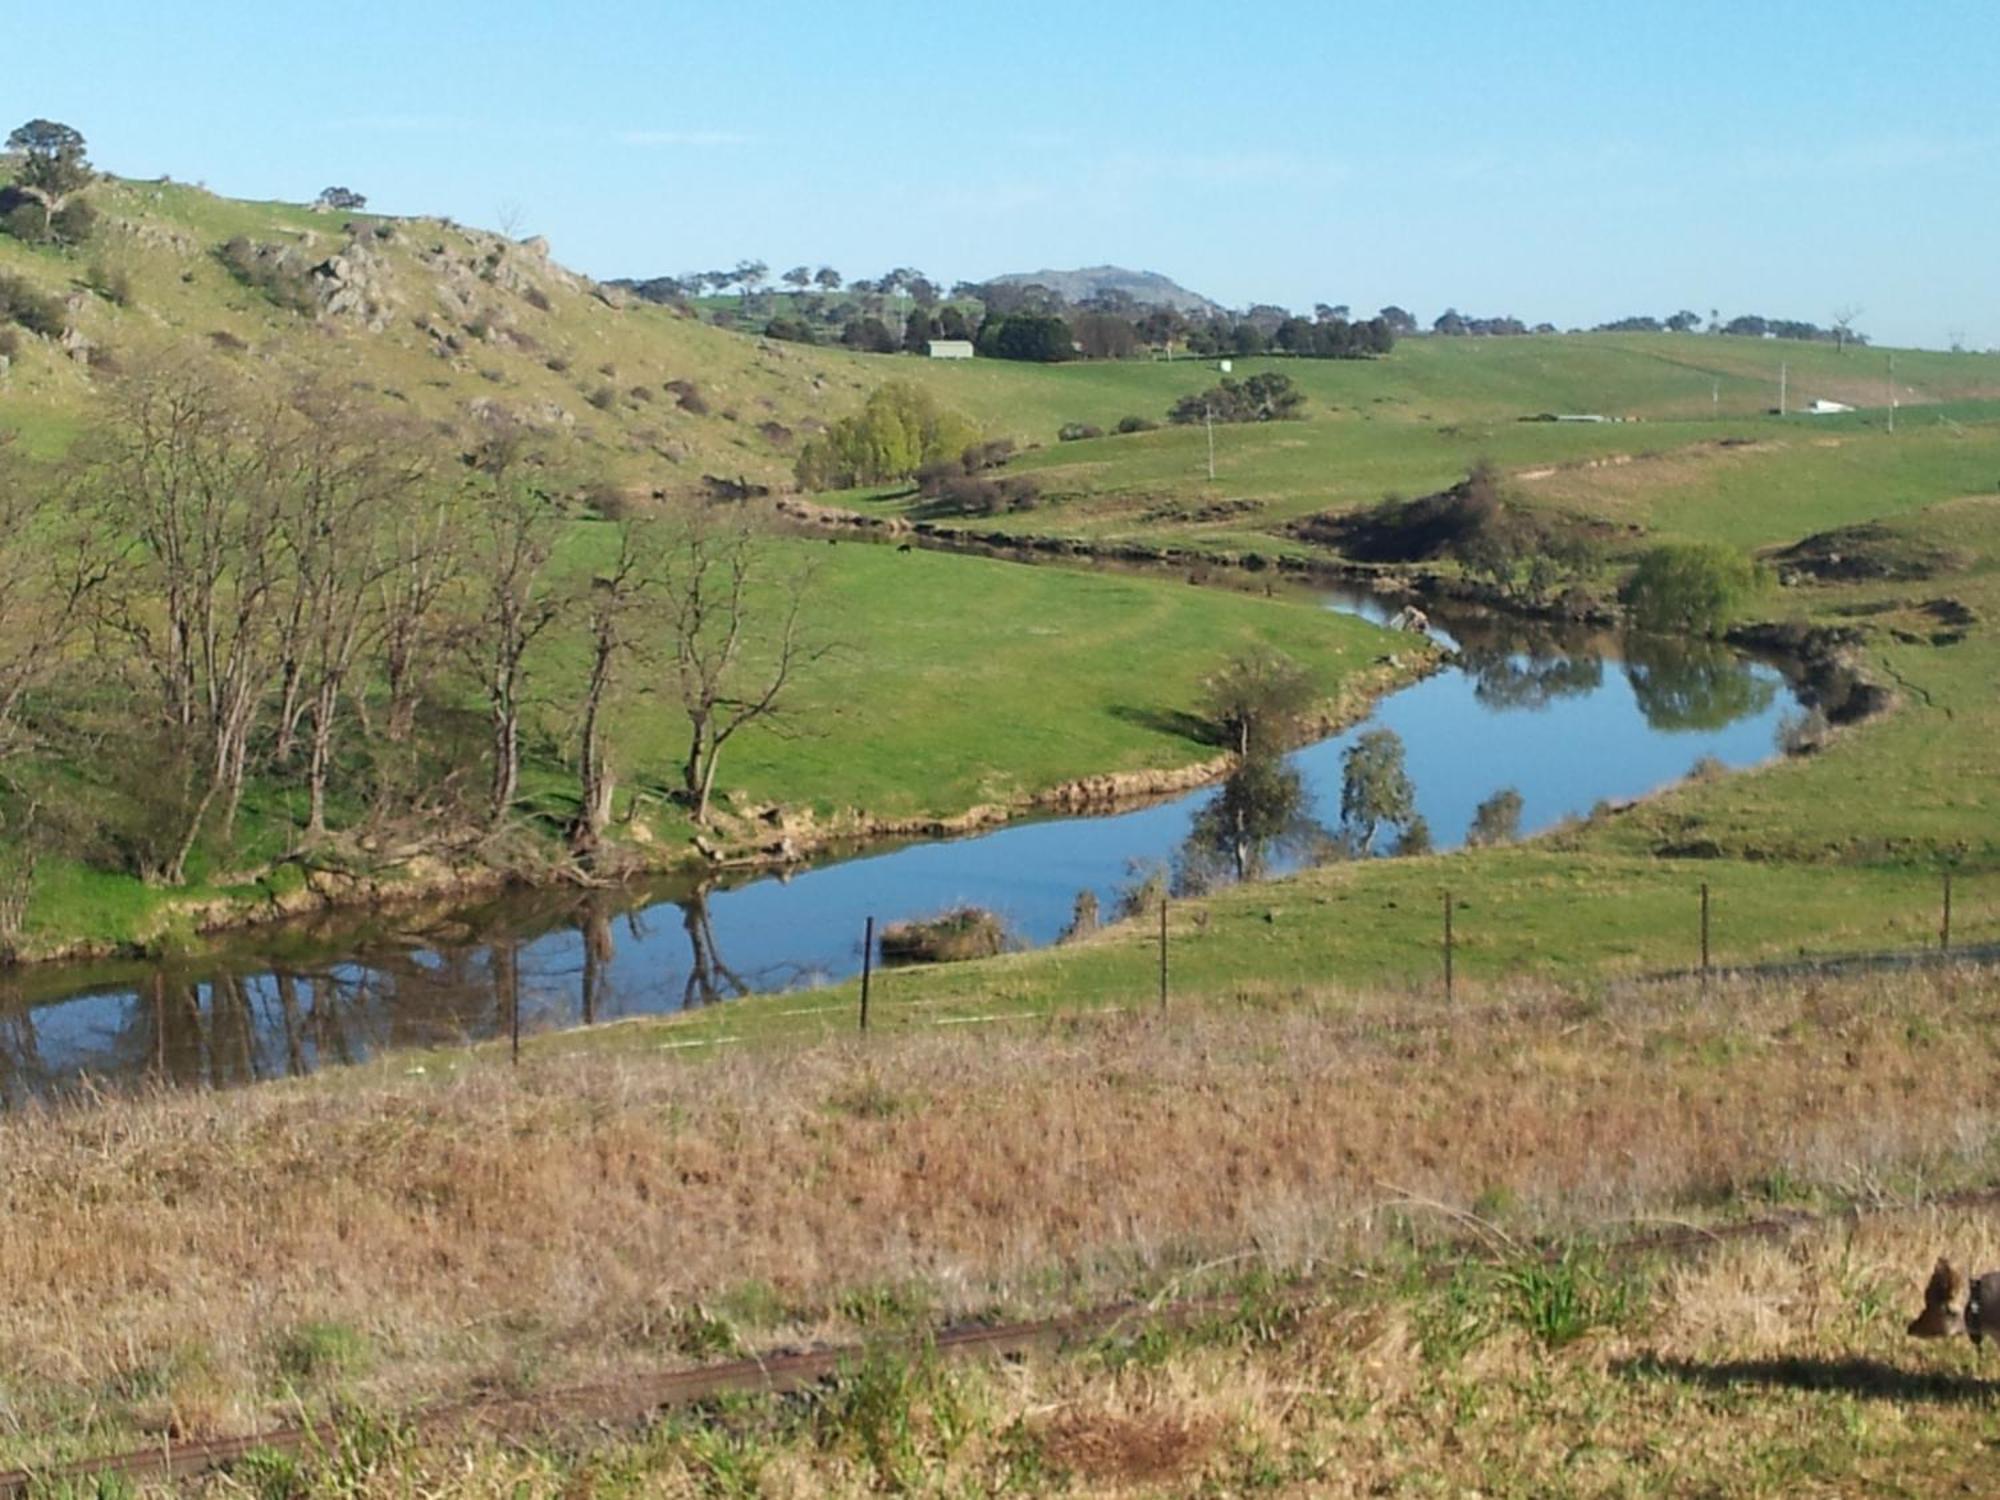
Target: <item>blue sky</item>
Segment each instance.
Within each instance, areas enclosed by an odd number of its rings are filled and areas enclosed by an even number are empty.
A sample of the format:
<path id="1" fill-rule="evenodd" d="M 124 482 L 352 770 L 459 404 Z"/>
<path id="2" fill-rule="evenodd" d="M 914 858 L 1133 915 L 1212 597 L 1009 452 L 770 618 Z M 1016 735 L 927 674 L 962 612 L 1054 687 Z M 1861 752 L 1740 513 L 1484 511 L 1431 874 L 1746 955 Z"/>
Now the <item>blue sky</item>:
<path id="1" fill-rule="evenodd" d="M 776 271 L 803 260 L 864 276 L 911 264 L 942 280 L 1105 261 L 1162 271 L 1225 302 L 1404 304 L 1427 321 L 1446 306 L 1568 325 L 1684 307 L 1828 320 L 1846 306 L 1879 342 L 2000 345 L 2000 118 L 1994 110 L 2000 5 L 1711 2 L 1216 5 L 1213 0 L 723 5 L 344 0 L 342 4 L 0 0 L 0 46 L 33 64 L 8 68 L 0 114 L 62 118 L 86 132 L 99 165 L 134 177 L 168 173 L 233 195 L 303 199 L 336 181 L 368 193 L 373 207 L 547 234 L 559 259 L 599 276 L 670 273 L 761 257 Z"/>

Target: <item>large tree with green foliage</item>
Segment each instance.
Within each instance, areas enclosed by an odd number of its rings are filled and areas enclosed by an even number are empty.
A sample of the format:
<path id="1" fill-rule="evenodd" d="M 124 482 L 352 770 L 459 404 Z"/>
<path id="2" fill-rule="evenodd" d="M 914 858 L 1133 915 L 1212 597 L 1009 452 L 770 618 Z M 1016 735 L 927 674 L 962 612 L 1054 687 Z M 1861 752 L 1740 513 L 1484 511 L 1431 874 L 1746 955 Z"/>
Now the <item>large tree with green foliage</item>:
<path id="1" fill-rule="evenodd" d="M 20 125 L 7 138 L 7 150 L 20 154 L 22 160 L 15 186 L 40 199 L 52 217 L 68 196 L 88 185 L 95 176 L 87 160 L 84 136 L 73 127 L 39 117 Z"/>
<path id="2" fill-rule="evenodd" d="M 989 318 L 979 334 L 979 352 L 994 357 L 1027 362 L 1061 362 L 1075 357 L 1074 339 L 1069 324 L 1059 315 L 1017 311 L 997 320 Z"/>
<path id="3" fill-rule="evenodd" d="M 1654 547 L 1645 553 L 1619 593 L 1635 624 L 1645 630 L 1698 635 L 1719 635 L 1758 586 L 1758 572 L 1752 560 L 1733 550 L 1715 543 L 1669 543 Z"/>
<path id="4" fill-rule="evenodd" d="M 1308 673 L 1285 654 L 1261 646 L 1232 658 L 1203 684 L 1206 713 L 1223 731 L 1237 755 L 1247 758 L 1280 750 L 1294 737 L 1298 724 L 1314 703 L 1314 686 Z"/>
<path id="5" fill-rule="evenodd" d="M 795 470 L 800 485 L 809 490 L 825 490 L 909 478 L 927 463 L 956 457 L 981 438 L 977 429 L 961 414 L 940 406 L 929 393 L 905 381 L 891 381 L 876 389 L 858 413 L 837 421 L 801 451 Z"/>
<path id="6" fill-rule="evenodd" d="M 1357 855 L 1372 852 L 1378 831 L 1385 825 L 1406 830 L 1416 816 L 1414 786 L 1405 769 L 1403 743 L 1397 733 L 1384 727 L 1363 732 L 1344 752 L 1341 821 L 1350 847 Z"/>

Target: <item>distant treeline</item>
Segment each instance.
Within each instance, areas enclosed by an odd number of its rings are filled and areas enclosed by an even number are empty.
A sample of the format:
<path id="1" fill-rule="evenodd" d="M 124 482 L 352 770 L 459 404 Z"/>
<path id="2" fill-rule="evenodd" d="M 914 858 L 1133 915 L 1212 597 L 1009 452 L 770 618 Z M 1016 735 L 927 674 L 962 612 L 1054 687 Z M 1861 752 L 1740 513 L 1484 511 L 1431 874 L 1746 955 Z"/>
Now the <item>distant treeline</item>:
<path id="1" fill-rule="evenodd" d="M 1867 336 L 1851 329 L 1852 315 L 1842 315 L 1828 328 L 1805 321 L 1742 314 L 1725 322 L 1713 309 L 1705 320 L 1698 312 L 1683 309 L 1663 317 L 1636 314 L 1596 325 L 1591 332 L 1632 333 L 1706 333 L 1743 337 L 1765 337 L 1844 344 L 1867 344 Z M 1449 308 L 1432 323 L 1431 333 L 1443 336 L 1514 336 L 1557 333 L 1557 326 L 1546 322 L 1530 325 L 1513 316 L 1469 317 Z"/>
<path id="2" fill-rule="evenodd" d="M 1109 290 L 1075 302 L 1040 282 L 958 281 L 947 289 L 912 267 L 897 268 L 879 277 L 848 280 L 831 267 L 796 266 L 774 280 L 764 262 L 743 260 L 735 268 L 611 283 L 643 299 L 695 312 L 694 299 L 734 295 L 736 307 L 706 310 L 713 321 L 793 342 L 836 345 L 872 353 L 923 353 L 934 339 L 971 342 L 981 356 L 1041 362 L 1126 358 L 1143 353 L 1182 352 L 1203 357 L 1279 354 L 1316 358 L 1368 358 L 1388 353 L 1397 339 L 1424 332 L 1413 313 L 1392 304 L 1363 319 L 1343 304 L 1317 303 L 1309 316 L 1276 304 L 1256 304 L 1241 312 L 1212 308 L 1190 311 L 1141 302 L 1125 291 Z M 1867 337 L 1851 330 L 1852 314 L 1837 316 L 1831 325 L 1745 314 L 1728 320 L 1683 309 L 1662 317 L 1635 315 L 1596 326 L 1598 332 L 1691 332 L 1863 344 Z M 1472 316 L 1450 306 L 1429 325 L 1430 334 L 1447 337 L 1506 337 L 1560 332 L 1552 322 L 1530 323 L 1514 315 Z"/>
<path id="3" fill-rule="evenodd" d="M 959 282 L 947 289 L 907 267 L 875 279 L 845 280 L 831 268 L 794 267 L 774 284 L 762 263 L 745 262 L 736 269 L 614 283 L 640 298 L 692 310 L 694 297 L 735 293 L 738 306 L 710 313 L 715 321 L 791 342 L 833 344 L 872 353 L 924 353 L 932 340 L 969 341 L 981 356 L 1037 362 L 1130 358 L 1142 352 L 1172 352 L 1203 356 L 1246 356 L 1274 353 L 1313 358 L 1366 358 L 1388 353 L 1398 336 L 1418 331 L 1415 319 L 1402 308 L 1387 307 L 1371 318 L 1355 318 L 1345 305 L 1318 304 L 1309 318 L 1277 305 L 1260 304 L 1240 313 L 1217 309 L 1192 312 L 1142 303 L 1122 291 L 1106 291 L 1076 302 L 1039 283 Z"/>

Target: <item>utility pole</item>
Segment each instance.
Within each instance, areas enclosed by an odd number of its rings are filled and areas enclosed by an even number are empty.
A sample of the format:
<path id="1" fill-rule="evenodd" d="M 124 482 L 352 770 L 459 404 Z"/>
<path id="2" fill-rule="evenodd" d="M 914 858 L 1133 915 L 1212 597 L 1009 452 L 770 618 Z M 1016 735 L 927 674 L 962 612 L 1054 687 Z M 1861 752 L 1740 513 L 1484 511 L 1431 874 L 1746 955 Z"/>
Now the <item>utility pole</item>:
<path id="1" fill-rule="evenodd" d="M 1205 404 L 1204 409 L 1204 422 L 1207 440 L 1207 477 L 1211 483 L 1216 477 L 1212 414 L 1212 408 Z"/>
<path id="2" fill-rule="evenodd" d="M 1888 356 L 1888 431 L 1894 433 L 1895 427 L 1897 400 L 1895 382 L 1895 357 L 1892 351 Z"/>
<path id="3" fill-rule="evenodd" d="M 1788 362 L 1781 361 L 1780 378 L 1779 408 L 1778 413 L 1781 417 L 1786 414 L 1787 398 Z"/>
<path id="4" fill-rule="evenodd" d="M 1719 379 L 1712 380 L 1712 410 L 1719 415 Z"/>

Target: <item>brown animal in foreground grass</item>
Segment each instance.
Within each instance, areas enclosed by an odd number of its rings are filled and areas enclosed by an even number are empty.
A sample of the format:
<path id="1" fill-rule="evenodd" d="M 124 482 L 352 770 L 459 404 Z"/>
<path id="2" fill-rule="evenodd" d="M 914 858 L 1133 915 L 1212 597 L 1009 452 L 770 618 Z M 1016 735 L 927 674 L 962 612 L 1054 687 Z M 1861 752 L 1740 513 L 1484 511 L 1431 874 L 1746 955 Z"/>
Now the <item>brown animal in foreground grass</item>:
<path id="1" fill-rule="evenodd" d="M 1977 1346 L 1989 1331 L 2000 1339 L 2000 1271 L 1984 1273 L 1973 1281 L 1962 1314 L 1957 1304 L 1965 1280 L 1947 1260 L 1940 1257 L 1925 1288 L 1923 1312 L 1906 1327 L 1909 1335 L 1922 1338 L 1947 1338 L 1964 1331 Z"/>

